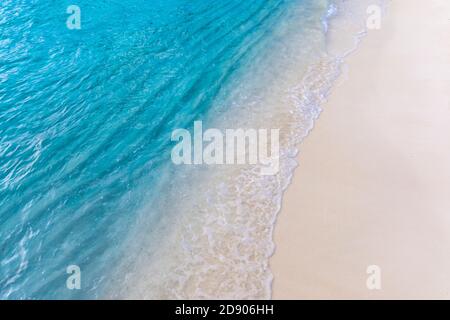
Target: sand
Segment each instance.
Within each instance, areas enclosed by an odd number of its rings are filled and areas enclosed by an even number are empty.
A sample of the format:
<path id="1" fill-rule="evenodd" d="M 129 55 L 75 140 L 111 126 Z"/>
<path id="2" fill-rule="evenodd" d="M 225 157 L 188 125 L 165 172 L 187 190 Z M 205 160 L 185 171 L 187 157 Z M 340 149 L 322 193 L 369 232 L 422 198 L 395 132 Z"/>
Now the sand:
<path id="1" fill-rule="evenodd" d="M 384 18 L 380 30 L 370 30 L 357 51 L 346 59 L 347 71 L 340 78 L 313 130 L 300 147 L 299 162 L 293 181 L 285 195 L 275 230 L 276 251 L 270 263 L 274 274 L 273 299 L 379 299 L 450 298 L 450 0 L 393 0 L 389 7 L 388 17 Z M 381 289 L 369 290 L 366 284 L 368 276 L 367 267 L 371 265 L 377 265 L 381 271 Z"/>

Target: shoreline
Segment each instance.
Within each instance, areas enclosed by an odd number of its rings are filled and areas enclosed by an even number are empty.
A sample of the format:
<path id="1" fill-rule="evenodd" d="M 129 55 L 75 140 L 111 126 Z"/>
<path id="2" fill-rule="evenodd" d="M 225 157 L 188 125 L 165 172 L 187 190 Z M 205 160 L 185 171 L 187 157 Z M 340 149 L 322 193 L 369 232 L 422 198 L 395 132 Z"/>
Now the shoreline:
<path id="1" fill-rule="evenodd" d="M 450 268 L 450 260 L 443 252 L 450 250 L 450 219 L 444 215 L 450 208 L 450 201 L 446 199 L 450 189 L 450 143 L 446 141 L 450 130 L 444 119 L 450 119 L 449 96 L 445 89 L 450 83 L 450 77 L 444 73 L 450 54 L 450 45 L 445 40 L 449 30 L 449 5 L 442 0 L 426 2 L 415 1 L 391 1 L 388 16 L 382 19 L 381 30 L 369 31 L 357 50 L 344 60 L 348 68 L 335 84 L 313 129 L 300 146 L 299 163 L 291 183 L 284 195 L 274 234 L 276 249 L 270 263 L 273 275 L 272 295 L 273 299 L 352 298 L 449 298 L 450 276 L 444 272 Z M 367 266 L 378 265 L 382 272 L 382 290 L 367 290 Z"/>
<path id="2" fill-rule="evenodd" d="M 134 264 L 139 276 L 132 276 L 127 280 L 125 292 L 121 296 L 128 298 L 187 298 L 270 299 L 272 276 L 268 264 L 273 251 L 272 233 L 281 202 L 282 195 L 295 166 L 293 151 L 297 149 L 297 139 L 302 139 L 316 118 L 321 97 L 335 78 L 335 61 L 327 55 L 322 19 L 325 8 L 320 5 L 305 8 L 301 4 L 294 6 L 295 11 L 280 21 L 272 36 L 278 40 L 271 43 L 272 49 L 261 55 L 245 69 L 225 99 L 226 110 L 218 117 L 207 118 L 205 128 L 271 128 L 283 128 L 280 168 L 278 174 L 266 176 L 260 174 L 260 166 L 230 166 L 186 168 L 185 172 L 179 174 L 177 181 L 177 199 L 166 200 L 165 211 L 160 227 L 168 232 L 147 243 L 155 243 L 164 236 L 164 244 L 155 249 L 156 259 L 142 259 Z M 144 234 L 145 228 L 139 228 L 130 234 Z M 309 75 L 310 82 L 303 88 L 305 73 Z M 300 107 L 294 96 L 303 98 L 307 96 Z M 177 216 L 178 221 L 174 224 L 169 217 Z M 194 180 L 197 187 L 194 194 L 192 187 Z M 271 65 L 264 70 L 260 65 Z M 311 71 L 311 65 L 317 67 Z M 307 16 L 310 20 L 300 18 Z"/>

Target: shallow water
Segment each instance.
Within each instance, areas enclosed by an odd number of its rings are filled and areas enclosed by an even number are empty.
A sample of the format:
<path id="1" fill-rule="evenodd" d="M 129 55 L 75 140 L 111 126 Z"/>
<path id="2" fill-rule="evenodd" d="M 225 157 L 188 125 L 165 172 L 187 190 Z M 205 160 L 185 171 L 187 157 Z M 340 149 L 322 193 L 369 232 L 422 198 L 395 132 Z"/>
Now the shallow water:
<path id="1" fill-rule="evenodd" d="M 93 298 L 100 297 L 179 298 L 211 297 L 252 298 L 269 297 L 271 277 L 267 259 L 273 250 L 271 232 L 283 191 L 295 166 L 296 144 L 307 134 L 320 110 L 321 95 L 330 87 L 336 71 L 335 60 L 327 55 L 326 34 L 330 1 L 302 0 L 245 1 L 161 0 L 96 1 L 76 0 L 81 12 L 81 30 L 69 30 L 66 26 L 68 0 L 61 3 L 39 0 L 5 0 L 0 8 L 0 298 Z M 263 178 L 252 167 L 200 168 L 175 167 L 170 161 L 171 133 L 175 128 L 191 128 L 195 119 L 217 128 L 278 128 L 282 129 L 283 157 L 281 175 Z M 67 290 L 66 267 L 75 264 L 82 269 L 82 290 Z M 299 87 L 312 66 L 322 76 L 310 81 L 307 89 Z"/>

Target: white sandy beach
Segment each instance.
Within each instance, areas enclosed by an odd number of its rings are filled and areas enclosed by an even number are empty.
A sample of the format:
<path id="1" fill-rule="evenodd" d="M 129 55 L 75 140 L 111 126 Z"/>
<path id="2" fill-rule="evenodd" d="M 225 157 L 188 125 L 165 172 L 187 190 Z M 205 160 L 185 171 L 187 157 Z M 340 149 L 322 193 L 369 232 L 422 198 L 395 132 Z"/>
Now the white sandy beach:
<path id="1" fill-rule="evenodd" d="M 314 129 L 300 147 L 299 164 L 292 183 L 285 195 L 275 230 L 276 251 L 270 263 L 274 274 L 273 299 L 354 298 L 368 299 L 377 298 L 450 298 L 450 0 L 394 0 L 390 5 L 387 18 L 382 21 L 381 30 L 370 31 L 357 51 L 347 58 L 345 71 L 334 88 Z M 368 290 L 366 269 L 370 264 L 381 267 L 381 290 Z"/>

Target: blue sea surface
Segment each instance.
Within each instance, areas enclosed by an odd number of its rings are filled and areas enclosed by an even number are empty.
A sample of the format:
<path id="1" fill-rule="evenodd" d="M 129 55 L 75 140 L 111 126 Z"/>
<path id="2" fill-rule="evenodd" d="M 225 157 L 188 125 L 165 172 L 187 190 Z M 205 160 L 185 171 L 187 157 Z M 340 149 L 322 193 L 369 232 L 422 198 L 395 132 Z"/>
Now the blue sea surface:
<path id="1" fill-rule="evenodd" d="M 102 289 L 108 281 L 108 274 L 125 254 L 123 244 L 140 208 L 163 197 L 166 186 L 177 184 L 171 177 L 170 136 L 175 128 L 190 128 L 195 120 L 204 119 L 213 108 L 215 99 L 246 64 L 268 47 L 273 26 L 280 21 L 291 6 L 312 1 L 288 0 L 122 0 L 100 1 L 2 0 L 0 6 L 0 299 L 45 298 L 102 298 Z M 66 286 L 68 265 L 79 265 L 82 273 L 82 290 L 69 290 Z M 81 10 L 81 30 L 70 30 L 66 25 L 68 5 L 78 5 Z M 148 213 L 148 219 L 156 219 L 165 212 L 156 205 Z"/>

